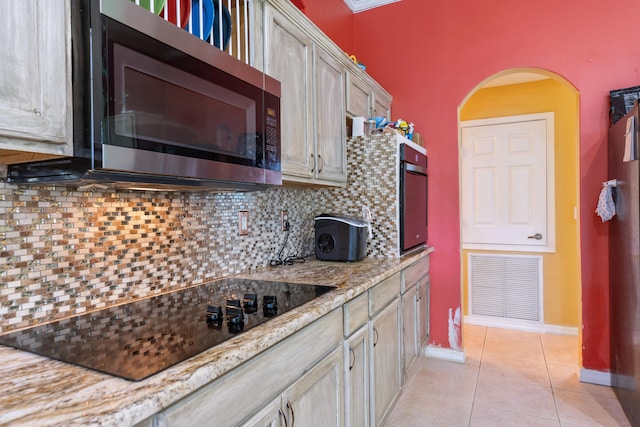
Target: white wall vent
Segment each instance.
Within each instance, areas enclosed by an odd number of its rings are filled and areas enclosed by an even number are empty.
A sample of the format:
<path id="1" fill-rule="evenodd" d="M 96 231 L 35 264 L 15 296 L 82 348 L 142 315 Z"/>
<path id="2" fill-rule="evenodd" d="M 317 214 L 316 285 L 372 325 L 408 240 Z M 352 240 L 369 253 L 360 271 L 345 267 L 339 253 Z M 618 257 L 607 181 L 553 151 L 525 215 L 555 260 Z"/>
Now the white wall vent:
<path id="1" fill-rule="evenodd" d="M 469 254 L 469 278 L 470 314 L 477 316 L 489 316 L 523 321 L 542 322 L 542 256 L 537 256 Z"/>

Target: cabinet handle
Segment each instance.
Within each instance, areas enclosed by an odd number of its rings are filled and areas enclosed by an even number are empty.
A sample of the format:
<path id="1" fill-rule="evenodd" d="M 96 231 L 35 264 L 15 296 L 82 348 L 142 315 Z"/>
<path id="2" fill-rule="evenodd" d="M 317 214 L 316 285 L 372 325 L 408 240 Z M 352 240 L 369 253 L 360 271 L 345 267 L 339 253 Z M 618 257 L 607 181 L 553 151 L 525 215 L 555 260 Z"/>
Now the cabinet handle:
<path id="1" fill-rule="evenodd" d="M 311 170 L 312 174 L 314 172 L 316 167 L 316 162 L 315 157 L 312 153 L 310 156 L 312 161 L 313 166 L 312 166 Z"/>
<path id="2" fill-rule="evenodd" d="M 280 407 L 278 410 L 279 415 L 284 421 L 284 426 L 287 427 L 288 427 L 288 422 L 286 417 L 282 409 Z"/>
<path id="3" fill-rule="evenodd" d="M 287 399 L 287 405 L 286 403 L 287 408 L 290 412 L 292 416 L 292 418 L 291 427 L 293 427 L 295 424 L 295 415 L 291 404 Z"/>
<path id="4" fill-rule="evenodd" d="M 378 341 L 378 332 L 376 328 L 375 327 L 373 328 L 374 334 L 374 341 L 373 346 L 375 347 L 377 345 Z"/>
<path id="5" fill-rule="evenodd" d="M 349 347 L 350 357 L 350 363 L 351 361 L 349 368 L 350 372 L 352 370 L 355 364 L 355 354 L 352 348 L 353 347 Z"/>
<path id="6" fill-rule="evenodd" d="M 318 173 L 321 173 L 323 169 L 324 163 L 322 159 L 321 155 L 318 155 L 319 165 Z"/>

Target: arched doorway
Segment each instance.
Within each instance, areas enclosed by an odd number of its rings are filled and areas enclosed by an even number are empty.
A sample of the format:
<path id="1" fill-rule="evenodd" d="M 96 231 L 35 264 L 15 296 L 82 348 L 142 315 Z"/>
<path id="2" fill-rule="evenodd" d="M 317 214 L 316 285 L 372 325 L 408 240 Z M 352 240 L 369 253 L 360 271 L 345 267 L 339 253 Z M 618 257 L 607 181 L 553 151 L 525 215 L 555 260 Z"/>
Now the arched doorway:
<path id="1" fill-rule="evenodd" d="M 535 252 L 541 259 L 543 285 L 541 289 L 542 319 L 539 323 L 472 315 L 469 311 L 470 288 L 469 259 L 472 254 L 504 256 L 516 254 L 520 256 L 529 254 L 526 250 L 501 250 L 496 246 L 484 248 L 480 245 L 465 245 L 463 236 L 461 243 L 462 289 L 462 304 L 465 321 L 517 329 L 570 334 L 578 334 L 581 321 L 581 300 L 579 208 L 579 95 L 576 89 L 561 76 L 542 69 L 525 68 L 506 70 L 488 78 L 471 91 L 458 108 L 459 126 L 466 121 L 549 113 L 553 116 L 554 161 L 552 170 L 555 210 L 553 215 L 555 246 L 552 250 Z M 463 194 L 463 165 L 461 161 L 460 194 Z M 461 217 L 461 224 L 470 218 Z M 461 216 L 465 214 L 461 208 Z"/>

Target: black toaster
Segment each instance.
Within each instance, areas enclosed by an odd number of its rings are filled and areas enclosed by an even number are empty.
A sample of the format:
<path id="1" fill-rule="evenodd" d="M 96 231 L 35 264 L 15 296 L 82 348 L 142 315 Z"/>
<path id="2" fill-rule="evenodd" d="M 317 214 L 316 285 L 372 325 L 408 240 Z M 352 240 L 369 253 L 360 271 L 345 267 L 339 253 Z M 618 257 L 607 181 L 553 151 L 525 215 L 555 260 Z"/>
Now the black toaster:
<path id="1" fill-rule="evenodd" d="M 315 254 L 317 259 L 331 261 L 357 261 L 362 259 L 366 256 L 367 248 L 368 224 L 364 221 L 354 218 L 329 214 L 322 214 L 315 217 Z"/>

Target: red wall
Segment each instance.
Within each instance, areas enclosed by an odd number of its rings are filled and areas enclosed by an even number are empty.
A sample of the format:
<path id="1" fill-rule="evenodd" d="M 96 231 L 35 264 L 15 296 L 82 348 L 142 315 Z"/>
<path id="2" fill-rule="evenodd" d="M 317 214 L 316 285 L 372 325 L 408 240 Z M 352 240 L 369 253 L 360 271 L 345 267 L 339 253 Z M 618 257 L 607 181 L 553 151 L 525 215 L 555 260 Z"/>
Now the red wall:
<path id="1" fill-rule="evenodd" d="M 609 367 L 608 256 L 608 228 L 594 213 L 601 182 L 607 179 L 606 135 L 608 126 L 608 90 L 640 85 L 640 42 L 633 35 L 640 9 L 637 0 L 620 0 L 614 3 L 594 0 L 484 0 L 437 1 L 433 0 L 403 0 L 396 3 L 353 15 L 353 33 L 336 34 L 334 40 L 341 46 L 353 46 L 353 51 L 367 67 L 367 71 L 395 97 L 392 105 L 393 117 L 414 121 L 417 131 L 423 134 L 429 155 L 430 177 L 429 207 L 430 242 L 435 248 L 432 258 L 431 287 L 431 344 L 448 347 L 448 310 L 460 306 L 460 260 L 457 108 L 474 88 L 485 79 L 503 70 L 524 67 L 542 68 L 564 76 L 580 93 L 580 201 L 583 325 L 583 364 L 584 368 L 607 371 Z M 314 21 L 317 10 L 310 7 L 313 2 L 324 11 L 318 25 L 323 29 L 326 9 L 341 8 L 342 0 L 306 0 L 307 13 Z"/>
<path id="2" fill-rule="evenodd" d="M 328 36 L 333 40 L 346 52 L 351 56 L 353 45 L 353 26 L 354 16 L 351 11 L 342 0 L 330 0 L 326 1 L 318 0 L 304 0 L 305 14 Z"/>

